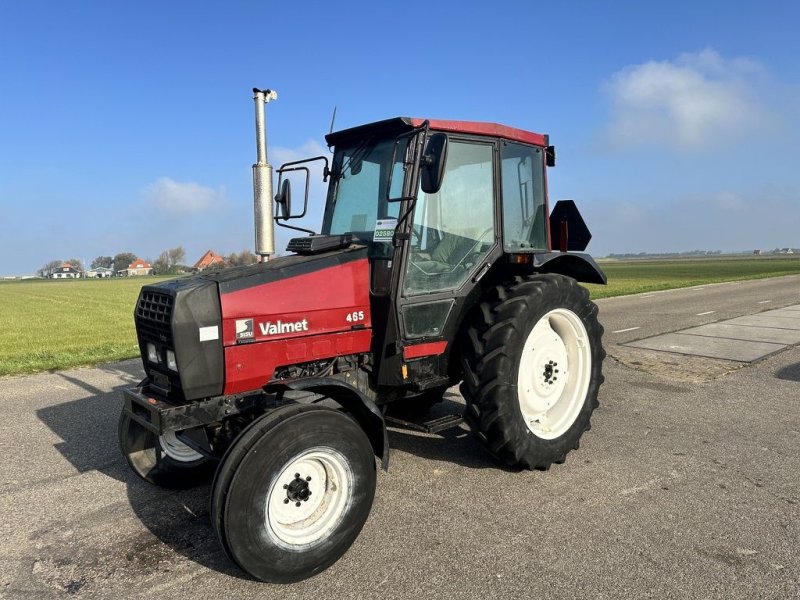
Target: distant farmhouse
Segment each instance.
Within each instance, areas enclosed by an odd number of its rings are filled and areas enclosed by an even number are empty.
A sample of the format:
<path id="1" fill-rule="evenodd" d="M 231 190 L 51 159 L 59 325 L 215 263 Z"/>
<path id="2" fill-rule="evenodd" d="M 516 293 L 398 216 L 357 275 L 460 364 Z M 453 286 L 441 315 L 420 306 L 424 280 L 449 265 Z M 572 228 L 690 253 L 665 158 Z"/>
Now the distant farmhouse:
<path id="1" fill-rule="evenodd" d="M 86 272 L 86 278 L 106 278 L 110 277 L 114 274 L 114 270 L 112 268 L 102 267 L 102 266 L 91 269 Z"/>
<path id="2" fill-rule="evenodd" d="M 68 263 L 64 263 L 63 266 L 52 269 L 48 275 L 49 278 L 56 279 L 72 279 L 79 278 L 83 275 L 80 270 Z"/>
<path id="3" fill-rule="evenodd" d="M 123 276 L 135 276 L 152 275 L 153 269 L 149 262 L 139 259 L 137 259 L 130 264 L 126 269 L 122 269 L 118 271 L 118 275 Z"/>
<path id="4" fill-rule="evenodd" d="M 210 250 L 209 250 L 194 264 L 194 269 L 198 271 L 204 270 L 215 265 L 224 265 L 224 258 Z"/>

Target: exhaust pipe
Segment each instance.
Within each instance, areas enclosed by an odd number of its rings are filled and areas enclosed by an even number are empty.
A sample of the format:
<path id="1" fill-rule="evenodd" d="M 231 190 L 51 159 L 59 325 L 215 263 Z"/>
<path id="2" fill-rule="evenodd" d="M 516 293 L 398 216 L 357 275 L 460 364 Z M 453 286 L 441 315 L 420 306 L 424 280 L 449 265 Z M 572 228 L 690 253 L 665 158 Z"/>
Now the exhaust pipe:
<path id="1" fill-rule="evenodd" d="M 254 207 L 255 237 L 255 252 L 259 257 L 259 262 L 266 262 L 275 251 L 274 240 L 273 197 L 272 168 L 267 159 L 265 115 L 265 105 L 272 100 L 277 100 L 277 92 L 268 89 L 264 90 L 253 88 L 255 107 L 257 154 L 257 162 L 253 166 Z"/>

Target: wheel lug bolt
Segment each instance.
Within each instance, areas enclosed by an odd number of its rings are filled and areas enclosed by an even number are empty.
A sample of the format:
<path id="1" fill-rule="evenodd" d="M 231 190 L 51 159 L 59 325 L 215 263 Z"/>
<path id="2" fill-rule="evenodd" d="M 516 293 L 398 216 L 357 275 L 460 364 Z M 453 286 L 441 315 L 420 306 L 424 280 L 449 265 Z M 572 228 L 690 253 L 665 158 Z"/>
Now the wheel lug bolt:
<path id="1" fill-rule="evenodd" d="M 289 485 L 288 487 L 288 484 L 284 484 L 283 487 L 283 489 L 288 489 Z"/>
<path id="2" fill-rule="evenodd" d="M 313 479 L 309 476 L 307 476 L 306 479 L 306 481 L 310 481 Z"/>
<path id="3" fill-rule="evenodd" d="M 294 479 L 300 479 L 300 474 L 298 473 L 296 473 L 294 477 L 296 478 Z"/>
<path id="4" fill-rule="evenodd" d="M 290 502 L 289 498 L 285 498 L 284 501 L 285 504 L 288 504 Z"/>
<path id="5" fill-rule="evenodd" d="M 297 501 L 299 502 L 296 502 L 296 507 L 300 507 L 301 506 L 301 502 Z"/>

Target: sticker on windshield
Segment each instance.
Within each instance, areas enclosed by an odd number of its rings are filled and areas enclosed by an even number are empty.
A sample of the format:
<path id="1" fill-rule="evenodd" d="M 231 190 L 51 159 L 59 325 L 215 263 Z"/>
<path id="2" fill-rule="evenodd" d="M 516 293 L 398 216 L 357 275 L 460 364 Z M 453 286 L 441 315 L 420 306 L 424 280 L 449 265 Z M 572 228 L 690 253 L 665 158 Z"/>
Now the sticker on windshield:
<path id="1" fill-rule="evenodd" d="M 378 219 L 375 227 L 373 239 L 374 242 L 391 242 L 397 225 L 397 219 L 393 218 L 388 219 Z"/>

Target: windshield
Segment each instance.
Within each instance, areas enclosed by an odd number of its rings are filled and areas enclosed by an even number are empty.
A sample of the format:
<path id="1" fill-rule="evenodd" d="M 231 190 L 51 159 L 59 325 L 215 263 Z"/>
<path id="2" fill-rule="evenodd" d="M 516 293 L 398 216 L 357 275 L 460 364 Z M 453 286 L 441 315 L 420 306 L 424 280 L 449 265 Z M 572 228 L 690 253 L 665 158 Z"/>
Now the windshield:
<path id="1" fill-rule="evenodd" d="M 392 137 L 387 139 L 368 138 L 352 144 L 337 147 L 334 156 L 332 170 L 334 177 L 323 226 L 323 233 L 330 234 L 350 233 L 363 241 L 374 241 L 376 225 L 380 220 L 381 229 L 394 229 L 399 212 L 400 202 L 387 203 L 387 186 L 389 182 L 389 171 L 396 138 Z M 397 198 L 402 196 L 404 173 L 403 162 L 408 140 L 401 140 L 398 144 L 392 176 L 392 189 L 388 197 Z"/>

